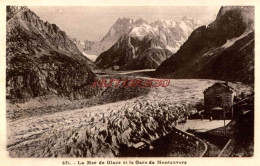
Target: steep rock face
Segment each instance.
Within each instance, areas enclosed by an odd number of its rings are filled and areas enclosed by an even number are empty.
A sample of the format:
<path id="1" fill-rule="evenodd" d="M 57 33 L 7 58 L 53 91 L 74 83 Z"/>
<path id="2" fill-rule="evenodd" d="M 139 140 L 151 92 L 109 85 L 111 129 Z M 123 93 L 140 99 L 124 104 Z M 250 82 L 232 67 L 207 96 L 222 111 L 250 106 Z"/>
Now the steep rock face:
<path id="1" fill-rule="evenodd" d="M 82 55 L 74 43 L 67 37 L 66 33 L 60 30 L 55 24 L 51 24 L 47 22 L 43 22 L 37 15 L 27 8 L 23 8 L 17 12 L 8 12 L 11 11 L 18 11 L 13 7 L 8 5 L 7 10 L 7 37 L 6 49 L 7 53 L 6 58 L 7 59 L 6 84 L 7 89 L 6 96 L 11 99 L 23 99 L 45 95 L 50 93 L 54 94 L 67 96 L 72 99 L 91 96 L 96 92 L 88 88 L 88 86 L 94 80 L 95 76 L 90 69 L 95 66 L 91 61 Z"/>
<path id="2" fill-rule="evenodd" d="M 156 75 L 159 77 L 180 78 L 204 78 L 219 79 L 231 81 L 241 81 L 249 83 L 253 83 L 254 79 L 254 7 L 222 7 L 219 12 L 215 21 L 209 25 L 200 27 L 195 30 L 181 47 L 179 51 L 161 64 L 156 71 Z"/>
<path id="3" fill-rule="evenodd" d="M 123 70 L 129 70 L 148 69 L 152 69 L 156 68 L 167 58 L 171 55 L 171 52 L 166 48 L 164 44 L 163 44 L 154 37 L 150 35 L 145 36 L 141 38 L 130 33 L 129 35 L 125 35 L 120 38 L 117 43 L 113 45 L 110 49 L 100 54 L 95 63 L 99 67 L 104 69 Z"/>

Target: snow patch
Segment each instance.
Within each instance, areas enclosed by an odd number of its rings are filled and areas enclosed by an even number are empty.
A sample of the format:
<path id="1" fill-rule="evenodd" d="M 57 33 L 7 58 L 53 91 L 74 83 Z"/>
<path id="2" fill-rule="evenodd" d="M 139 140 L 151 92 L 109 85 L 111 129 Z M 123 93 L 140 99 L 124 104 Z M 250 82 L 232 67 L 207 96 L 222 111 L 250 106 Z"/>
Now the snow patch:
<path id="1" fill-rule="evenodd" d="M 88 53 L 82 52 L 84 56 L 85 56 L 91 60 L 91 61 L 95 62 L 95 60 L 96 60 L 98 56 L 96 55 L 86 54 Z"/>
<path id="2" fill-rule="evenodd" d="M 210 51 L 206 53 L 202 56 L 204 57 L 207 57 L 212 55 L 214 54 Z"/>
<path id="3" fill-rule="evenodd" d="M 221 47 L 225 48 L 228 48 L 234 44 L 235 42 L 243 38 L 247 35 L 253 31 L 248 31 L 244 33 L 240 36 L 229 40 L 227 40 L 227 42 Z"/>
<path id="4" fill-rule="evenodd" d="M 119 73 L 117 74 L 121 74 L 121 75 L 134 73 L 143 72 L 155 71 L 157 69 L 143 69 L 141 70 L 136 70 L 128 71 Z"/>
<path id="5" fill-rule="evenodd" d="M 154 31 L 152 27 L 146 24 L 142 24 L 142 25 L 138 27 L 134 27 L 129 34 L 131 36 L 137 37 L 142 39 L 143 37 L 150 33 L 154 33 Z"/>
<path id="6" fill-rule="evenodd" d="M 173 53 L 176 53 L 178 50 L 178 48 L 170 47 L 172 46 L 167 45 L 166 48 Z"/>
<path id="7" fill-rule="evenodd" d="M 186 35 L 187 36 L 190 34 L 188 33 L 192 30 L 183 22 L 182 21 L 179 25 Z"/>
<path id="8" fill-rule="evenodd" d="M 164 49 L 160 46 L 153 46 L 153 48 L 158 49 Z"/>

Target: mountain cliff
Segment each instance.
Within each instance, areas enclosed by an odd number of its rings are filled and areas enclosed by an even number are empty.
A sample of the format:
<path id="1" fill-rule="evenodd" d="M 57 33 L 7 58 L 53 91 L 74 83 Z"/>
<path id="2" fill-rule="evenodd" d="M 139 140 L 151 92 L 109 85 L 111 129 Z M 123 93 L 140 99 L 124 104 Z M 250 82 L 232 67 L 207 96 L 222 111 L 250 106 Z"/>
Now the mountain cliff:
<path id="1" fill-rule="evenodd" d="M 95 76 L 90 69 L 96 67 L 89 59 L 82 55 L 75 44 L 68 37 L 65 32 L 60 30 L 55 24 L 51 24 L 43 21 L 33 12 L 28 7 L 19 7 L 7 6 L 7 23 L 6 27 L 7 31 L 6 42 L 6 59 L 7 63 L 6 74 L 6 86 L 7 90 L 6 95 L 8 99 L 25 99 L 50 94 L 54 94 L 66 96 L 72 99 L 77 98 L 88 97 L 95 93 L 87 86 L 94 80 Z"/>
<path id="2" fill-rule="evenodd" d="M 157 68 L 156 73 L 157 77 L 178 78 L 197 78 L 218 79 L 230 81 L 240 81 L 250 83 L 254 82 L 254 7 L 221 7 L 219 12 L 215 21 L 207 26 L 200 27 L 194 30 L 186 42 L 180 47 L 179 51 L 166 60 Z"/>

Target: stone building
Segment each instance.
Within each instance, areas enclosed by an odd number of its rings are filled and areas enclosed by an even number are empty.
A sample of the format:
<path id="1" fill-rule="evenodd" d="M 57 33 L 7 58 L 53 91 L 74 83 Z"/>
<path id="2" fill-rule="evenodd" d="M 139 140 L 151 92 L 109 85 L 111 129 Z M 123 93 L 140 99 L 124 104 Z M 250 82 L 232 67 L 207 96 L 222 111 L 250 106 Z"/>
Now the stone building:
<path id="1" fill-rule="evenodd" d="M 230 119 L 233 118 L 233 110 L 234 98 L 236 95 L 236 93 L 234 89 L 227 84 L 229 83 L 216 83 L 210 87 L 207 88 L 204 92 L 204 106 L 205 110 L 204 115 L 207 117 L 211 117 L 214 119 L 224 119 L 224 114 L 225 112 L 225 117 L 226 119 Z"/>

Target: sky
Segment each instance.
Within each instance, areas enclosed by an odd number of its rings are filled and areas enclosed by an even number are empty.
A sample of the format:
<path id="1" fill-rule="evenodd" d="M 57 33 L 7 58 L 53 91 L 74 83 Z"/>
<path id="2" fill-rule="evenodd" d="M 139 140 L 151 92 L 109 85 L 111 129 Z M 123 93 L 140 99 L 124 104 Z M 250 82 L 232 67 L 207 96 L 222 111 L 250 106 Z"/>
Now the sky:
<path id="1" fill-rule="evenodd" d="M 112 6 L 97 7 L 91 6 L 69 6 L 64 7 L 58 6 L 52 7 L 48 6 L 48 7 L 42 6 L 44 7 L 29 6 L 29 8 L 37 14 L 43 21 L 47 21 L 50 23 L 56 24 L 61 30 L 65 31 L 68 36 L 77 38 L 79 40 L 84 40 L 97 41 L 102 39 L 106 34 L 109 30 L 111 26 L 115 23 L 118 18 L 130 18 L 137 19 L 142 18 L 150 23 L 155 21 L 159 19 L 172 19 L 178 21 L 185 16 L 190 17 L 201 20 L 203 23 L 207 24 L 214 20 L 221 6 L 209 6 L 211 7 L 203 6 L 187 6 L 183 7 L 171 6 L 164 6 L 160 7 L 156 6 L 144 7 L 130 6 L 126 7 Z"/>

